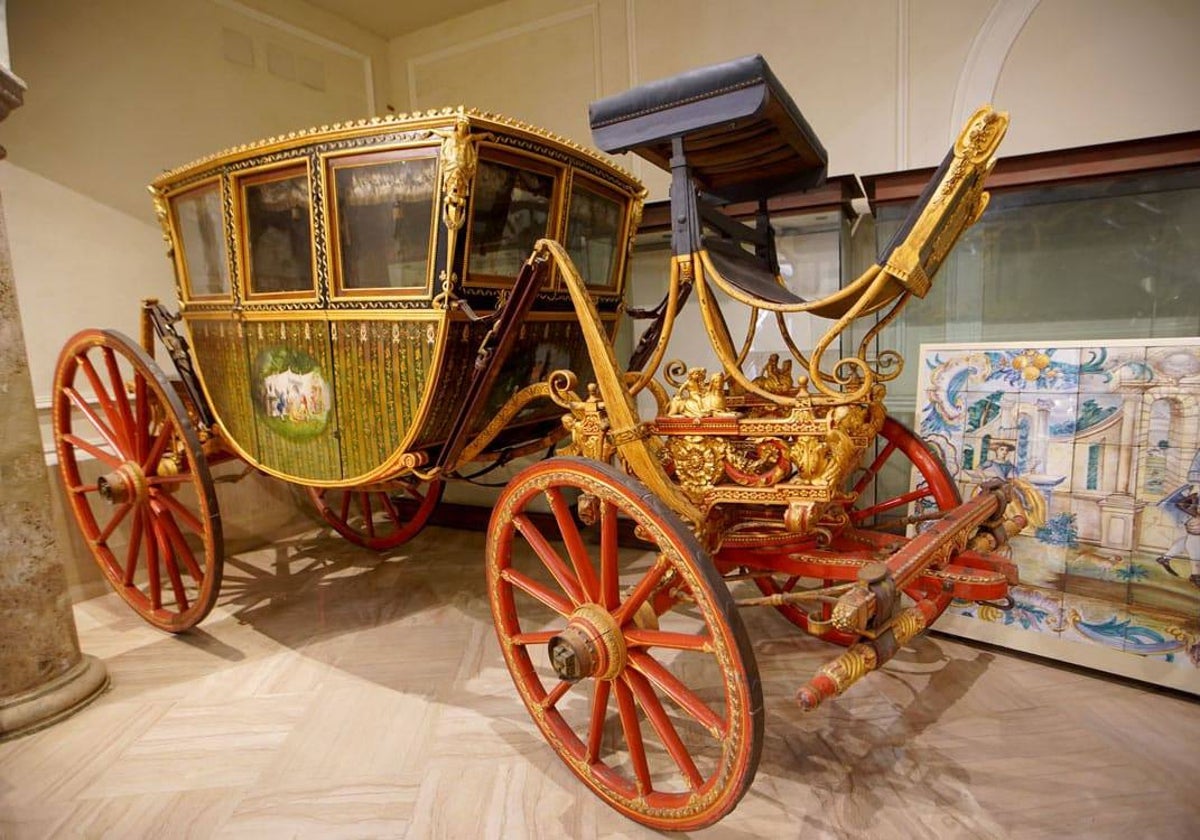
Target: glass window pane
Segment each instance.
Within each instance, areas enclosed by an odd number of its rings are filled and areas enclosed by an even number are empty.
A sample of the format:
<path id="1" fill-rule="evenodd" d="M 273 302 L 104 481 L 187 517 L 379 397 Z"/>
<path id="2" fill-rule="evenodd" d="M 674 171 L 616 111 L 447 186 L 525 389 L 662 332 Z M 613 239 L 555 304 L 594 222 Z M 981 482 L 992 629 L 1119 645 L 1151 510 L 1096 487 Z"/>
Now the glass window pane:
<path id="1" fill-rule="evenodd" d="M 367 164 L 343 164 L 334 168 L 342 287 L 346 289 L 377 288 L 426 288 L 437 159 L 431 156 Z"/>
<path id="2" fill-rule="evenodd" d="M 191 296 L 229 295 L 230 284 L 225 237 L 222 229 L 220 187 L 215 183 L 176 197 L 172 202 L 180 238 L 187 283 Z"/>
<path id="3" fill-rule="evenodd" d="M 248 183 L 244 187 L 245 209 L 250 265 L 251 290 L 256 293 L 312 291 L 313 284 L 308 180 L 305 173 L 278 176 Z"/>
<path id="4" fill-rule="evenodd" d="M 567 248 L 572 259 L 588 286 L 613 287 L 616 283 L 615 273 L 623 203 L 610 197 L 591 191 L 576 180 L 570 200 L 567 230 Z"/>
<path id="5" fill-rule="evenodd" d="M 1200 304 L 1194 267 L 1200 262 L 1200 239 L 1191 233 L 1200 225 L 1200 169 L 1115 177 L 1078 184 L 1042 186 L 995 192 L 981 221 L 966 232 L 936 277 L 930 295 L 907 306 L 894 328 L 884 331 L 880 347 L 894 347 L 909 359 L 915 359 L 922 342 L 1034 341 L 1194 336 L 1200 328 Z M 889 410 L 911 416 L 918 369 L 910 363 L 899 380 L 889 385 Z M 887 242 L 904 217 L 908 207 L 882 208 L 876 232 L 878 243 Z M 870 327 L 869 322 L 855 324 L 856 337 Z"/>
<path id="6" fill-rule="evenodd" d="M 538 239 L 546 236 L 554 184 L 553 176 L 492 161 L 480 161 L 476 178 L 474 205 L 470 234 L 469 272 L 474 276 L 485 275 L 504 277 L 515 277 Z"/>

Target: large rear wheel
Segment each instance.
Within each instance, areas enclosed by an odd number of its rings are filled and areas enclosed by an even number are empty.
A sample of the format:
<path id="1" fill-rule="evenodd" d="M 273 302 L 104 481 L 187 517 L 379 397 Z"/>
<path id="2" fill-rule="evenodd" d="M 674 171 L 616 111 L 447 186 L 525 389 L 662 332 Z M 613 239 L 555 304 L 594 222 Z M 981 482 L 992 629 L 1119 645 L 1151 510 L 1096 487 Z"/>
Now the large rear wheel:
<path id="1" fill-rule="evenodd" d="M 223 559 L 221 526 L 213 483 L 197 432 L 181 398 L 156 363 L 134 341 L 115 331 L 86 330 L 72 337 L 61 352 L 56 371 L 53 398 L 53 419 L 58 459 L 69 505 L 102 572 L 119 595 L 150 624 L 172 633 L 191 628 L 208 614 L 219 593 Z"/>
<path id="2" fill-rule="evenodd" d="M 436 479 L 422 486 L 419 481 L 397 481 L 385 488 L 307 488 L 310 499 L 324 520 L 349 542 L 377 551 L 386 551 L 406 543 L 421 531 L 441 499 L 445 481 Z"/>
<path id="3" fill-rule="evenodd" d="M 568 767 L 608 804 L 632 819 L 657 829 L 690 830 L 713 824 L 736 805 L 753 779 L 761 749 L 763 717 L 761 689 L 752 649 L 732 598 L 703 549 L 681 520 L 634 479 L 606 465 L 582 459 L 556 457 L 528 468 L 510 482 L 493 511 L 487 542 L 487 585 L 500 645 L 519 694 L 537 726 Z M 579 524 L 570 505 L 577 498 L 586 525 Z"/>

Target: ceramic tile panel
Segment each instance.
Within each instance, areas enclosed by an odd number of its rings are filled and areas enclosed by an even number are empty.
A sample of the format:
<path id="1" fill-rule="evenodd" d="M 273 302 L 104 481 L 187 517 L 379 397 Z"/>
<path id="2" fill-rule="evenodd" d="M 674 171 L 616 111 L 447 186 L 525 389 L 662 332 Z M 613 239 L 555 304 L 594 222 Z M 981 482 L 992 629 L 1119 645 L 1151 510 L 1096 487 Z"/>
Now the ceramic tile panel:
<path id="1" fill-rule="evenodd" d="M 1126 653 L 1160 660 L 1182 668 L 1200 667 L 1200 625 L 1195 614 L 1189 619 L 1162 612 L 1135 608 L 1129 611 L 1130 621 L 1126 628 L 1124 649 Z"/>
<path id="2" fill-rule="evenodd" d="M 1036 629 L 1094 649 L 1083 658 L 1091 665 L 1125 673 L 1139 669 L 1121 661 L 1122 656 L 1146 656 L 1163 621 L 1194 622 L 1200 615 L 1200 339 L 1155 339 L 1143 341 L 1078 342 L 1016 347 L 1008 344 L 934 345 L 922 347 L 918 414 L 920 435 L 959 442 L 952 472 L 965 497 L 992 475 L 1009 478 L 1031 522 L 1013 541 L 1011 551 L 1020 571 L 1024 596 L 1029 603 L 1060 603 L 1056 622 L 1006 621 L 1005 644 L 1045 653 L 1043 645 L 1024 641 L 1023 631 Z M 1181 682 L 1200 694 L 1200 666 L 1191 666 Z M 995 620 L 972 607 L 958 605 L 958 615 Z"/>
<path id="3" fill-rule="evenodd" d="M 963 601 L 954 601 L 947 611 L 954 614 L 994 623 L 1014 629 L 1054 636 L 1061 631 L 1064 594 L 1019 584 L 1011 589 L 1012 609 L 1002 610 L 994 606 Z"/>
<path id="4" fill-rule="evenodd" d="M 1019 564 L 1022 584 L 1037 586 L 1044 589 L 1061 591 L 1071 550 L 1064 544 L 1057 545 L 1049 543 L 1039 537 L 1022 532 L 1010 540 L 1012 559 Z"/>
<path id="5" fill-rule="evenodd" d="M 1066 561 L 1063 590 L 1066 594 L 1110 602 L 1116 605 L 1128 605 L 1129 593 L 1132 570 L 1132 553 L 1113 551 L 1091 546 L 1082 546 L 1070 552 L 1070 558 Z"/>
<path id="6" fill-rule="evenodd" d="M 1182 619 L 1193 620 L 1200 616 L 1200 581 L 1193 582 L 1194 566 L 1178 558 L 1167 558 L 1165 563 L 1161 556 L 1136 551 L 1131 558 L 1129 600 L 1130 606 L 1171 615 Z"/>
<path id="7" fill-rule="evenodd" d="M 1078 380 L 1080 394 L 1107 394 L 1113 392 L 1119 382 L 1137 382 L 1150 375 L 1145 363 L 1147 349 L 1145 344 L 1116 341 L 1108 344 L 1095 344 L 1080 348 Z"/>

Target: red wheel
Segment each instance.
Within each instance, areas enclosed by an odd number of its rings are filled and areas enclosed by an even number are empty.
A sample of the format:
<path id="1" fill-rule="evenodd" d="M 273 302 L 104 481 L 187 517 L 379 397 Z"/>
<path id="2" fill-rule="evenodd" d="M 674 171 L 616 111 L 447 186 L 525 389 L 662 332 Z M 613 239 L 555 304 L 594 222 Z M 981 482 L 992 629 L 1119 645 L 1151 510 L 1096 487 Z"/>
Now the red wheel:
<path id="1" fill-rule="evenodd" d="M 902 532 L 909 519 L 910 510 L 919 515 L 948 511 L 962 502 L 956 485 L 940 458 L 905 426 L 889 416 L 885 420 L 878 437 L 875 456 L 850 487 L 859 500 L 849 514 L 851 526 L 866 529 L 876 529 Z M 801 578 L 776 576 L 753 578 L 761 591 L 768 595 L 795 591 L 802 583 Z M 785 618 L 803 628 L 808 627 L 808 615 L 799 605 L 786 604 L 776 607 Z M 844 644 L 852 643 L 857 638 L 832 631 L 822 638 Z M 911 476 L 914 465 L 919 476 L 914 487 Z M 837 581 L 822 581 L 821 585 L 829 586 Z"/>
<path id="2" fill-rule="evenodd" d="M 86 330 L 70 339 L 59 356 L 53 395 L 53 420 L 59 464 L 70 506 L 100 568 L 114 589 L 148 622 L 171 633 L 186 630 L 207 616 L 219 592 L 223 559 L 221 526 L 212 478 L 195 429 L 180 397 L 154 361 L 132 340 L 114 331 Z"/>
<path id="3" fill-rule="evenodd" d="M 608 804 L 632 819 L 657 829 L 690 830 L 713 824 L 736 805 L 754 777 L 761 747 L 763 718 L 761 689 L 752 649 L 731 596 L 704 551 L 684 523 L 634 479 L 606 465 L 582 459 L 554 457 L 526 469 L 510 482 L 494 508 L 487 543 L 487 583 L 499 642 L 519 694 L 543 735 L 571 770 Z M 593 524 L 581 528 L 571 514 L 570 498 L 585 493 L 588 504 L 579 506 Z M 637 548 L 620 548 L 617 536 L 621 530 L 633 530 Z M 552 516 L 533 512 L 548 504 Z"/>
<path id="4" fill-rule="evenodd" d="M 415 537 L 425 525 L 441 498 L 445 482 L 436 478 L 423 487 L 417 482 L 398 482 L 386 489 L 347 488 L 343 489 L 307 488 L 311 500 L 325 521 L 350 542 L 377 551 L 384 551 L 397 547 Z"/>

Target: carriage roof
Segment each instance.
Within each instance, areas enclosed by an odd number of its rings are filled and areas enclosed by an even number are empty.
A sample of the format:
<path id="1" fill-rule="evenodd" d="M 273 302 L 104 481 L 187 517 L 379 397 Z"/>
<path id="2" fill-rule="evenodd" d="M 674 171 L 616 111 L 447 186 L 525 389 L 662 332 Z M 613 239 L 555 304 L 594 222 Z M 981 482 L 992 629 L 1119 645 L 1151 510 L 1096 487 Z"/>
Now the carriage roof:
<path id="1" fill-rule="evenodd" d="M 162 192 L 175 190 L 197 178 L 206 176 L 216 169 L 263 155 L 293 150 L 323 142 L 351 140 L 386 135 L 399 129 L 410 130 L 445 128 L 464 118 L 474 127 L 484 131 L 498 130 L 507 134 L 526 135 L 583 162 L 600 168 L 637 189 L 641 185 L 630 172 L 597 152 L 558 134 L 519 120 L 494 113 L 462 106 L 365 118 L 317 126 L 273 136 L 228 148 L 166 171 L 152 181 L 151 190 Z"/>

